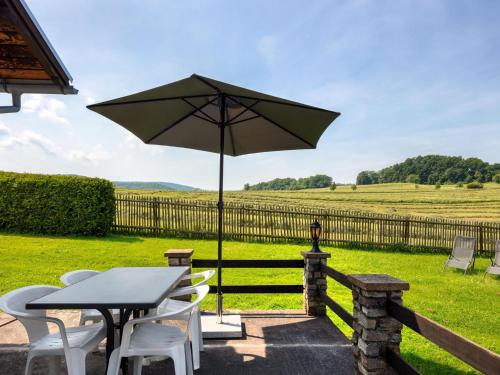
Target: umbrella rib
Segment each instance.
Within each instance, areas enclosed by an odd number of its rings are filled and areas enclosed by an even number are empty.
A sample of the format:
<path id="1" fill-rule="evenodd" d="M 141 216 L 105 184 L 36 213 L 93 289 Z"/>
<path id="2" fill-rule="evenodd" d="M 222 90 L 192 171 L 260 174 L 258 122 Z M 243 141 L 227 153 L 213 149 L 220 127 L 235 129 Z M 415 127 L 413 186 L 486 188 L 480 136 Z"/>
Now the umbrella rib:
<path id="1" fill-rule="evenodd" d="M 238 118 L 242 115 L 248 111 L 250 111 L 252 107 L 259 103 L 260 100 L 256 100 L 254 103 L 247 107 L 245 107 L 245 109 L 231 119 L 228 123 L 228 125 L 231 125 L 236 123 L 238 122 L 233 122 L 234 120 Z M 242 121 L 237 121 L 240 122 Z"/>
<path id="2" fill-rule="evenodd" d="M 200 95 L 192 95 L 172 97 L 167 97 L 148 99 L 119 102 L 111 103 L 103 103 L 88 105 L 87 108 L 90 109 L 107 106 L 125 105 L 132 104 L 138 104 L 152 102 L 172 100 L 184 100 L 184 99 L 208 97 L 215 95 L 213 94 L 204 94 Z"/>
<path id="3" fill-rule="evenodd" d="M 145 143 L 149 143 L 154 139 L 158 137 L 174 127 L 184 120 L 190 116 L 195 115 L 195 113 L 199 110 L 195 109 L 177 120 L 168 127 L 164 129 L 152 137 L 148 139 Z M 217 100 L 217 97 L 216 97 L 199 108 L 202 109 Z"/>
<path id="4" fill-rule="evenodd" d="M 206 113 L 202 110 L 200 109 L 204 106 L 198 107 L 196 106 L 186 99 L 184 97 L 182 100 L 189 105 L 194 108 L 201 113 L 206 116 L 209 120 L 207 120 L 207 121 L 217 124 L 217 121 L 212 117 Z M 199 116 L 193 115 L 200 118 L 202 117 L 200 116 Z"/>
<path id="5" fill-rule="evenodd" d="M 273 120 L 255 110 L 251 110 L 255 113 L 273 125 L 288 133 L 289 134 L 298 139 L 312 148 L 315 148 L 315 146 L 300 136 L 285 128 Z M 230 96 L 231 99 L 237 102 L 241 105 L 245 107 L 249 107 L 237 99 L 233 96 Z"/>
<path id="6" fill-rule="evenodd" d="M 207 81 L 207 80 L 200 76 L 196 74 L 191 75 L 193 76 L 200 81 L 218 92 L 216 93 L 222 93 L 222 92 L 218 87 Z"/>
<path id="7" fill-rule="evenodd" d="M 237 155 L 236 154 L 234 143 L 234 140 L 232 130 L 232 129 L 227 123 L 224 125 L 228 127 L 228 132 L 230 137 L 231 146 L 233 153 L 233 155 Z M 226 118 L 229 118 L 229 110 L 226 105 Z"/>
<path id="8" fill-rule="evenodd" d="M 229 127 L 234 125 L 237 124 L 248 121 L 261 117 L 260 115 L 256 115 L 248 118 L 233 122 L 227 124 L 228 127 L 229 125 Z"/>
<path id="9" fill-rule="evenodd" d="M 277 100 L 267 99 L 241 95 L 237 95 L 227 94 L 230 96 L 234 98 L 234 97 L 238 97 L 243 99 L 247 99 L 258 100 L 276 104 L 280 104 L 284 105 L 297 107 L 300 108 L 312 110 L 316 110 L 329 113 L 340 115 L 341 113 L 339 112 L 328 110 L 321 108 L 293 102 L 282 102 Z"/>

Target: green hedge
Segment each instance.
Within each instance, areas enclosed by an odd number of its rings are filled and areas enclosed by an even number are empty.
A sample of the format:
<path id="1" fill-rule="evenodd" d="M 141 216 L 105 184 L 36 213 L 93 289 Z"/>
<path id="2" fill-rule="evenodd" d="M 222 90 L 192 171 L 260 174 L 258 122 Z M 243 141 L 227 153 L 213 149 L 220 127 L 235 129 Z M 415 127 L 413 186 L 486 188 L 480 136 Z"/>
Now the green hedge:
<path id="1" fill-rule="evenodd" d="M 103 179 L 74 176 L 62 176 L 31 174 L 23 174 L 8 172 L 0 172 L 0 230 L 40 234 L 71 235 L 87 235 L 104 236 L 110 231 L 115 213 L 114 189 L 111 182 Z"/>

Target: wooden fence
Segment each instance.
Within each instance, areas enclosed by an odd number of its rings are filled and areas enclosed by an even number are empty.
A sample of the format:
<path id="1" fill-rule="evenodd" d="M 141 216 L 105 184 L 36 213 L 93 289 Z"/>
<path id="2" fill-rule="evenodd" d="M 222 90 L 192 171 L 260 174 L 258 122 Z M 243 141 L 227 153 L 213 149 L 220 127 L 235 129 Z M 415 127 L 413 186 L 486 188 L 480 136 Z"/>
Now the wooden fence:
<path id="1" fill-rule="evenodd" d="M 321 242 L 326 245 L 336 245 L 347 243 L 381 246 L 396 246 L 400 245 L 417 248 L 448 249 L 452 247 L 454 236 L 459 235 L 475 237 L 478 243 L 477 248 L 480 253 L 494 252 L 495 240 L 500 238 L 500 223 L 493 223 L 431 218 L 407 217 L 393 215 L 364 213 L 336 210 L 327 210 L 296 207 L 249 205 L 229 202 L 224 204 L 224 238 L 246 241 L 279 242 L 310 242 L 309 225 L 315 218 L 321 222 L 323 230 Z M 215 238 L 217 231 L 217 202 L 184 200 L 120 194 L 116 196 L 116 213 L 114 225 L 114 232 L 163 236 L 186 235 L 202 238 Z"/>

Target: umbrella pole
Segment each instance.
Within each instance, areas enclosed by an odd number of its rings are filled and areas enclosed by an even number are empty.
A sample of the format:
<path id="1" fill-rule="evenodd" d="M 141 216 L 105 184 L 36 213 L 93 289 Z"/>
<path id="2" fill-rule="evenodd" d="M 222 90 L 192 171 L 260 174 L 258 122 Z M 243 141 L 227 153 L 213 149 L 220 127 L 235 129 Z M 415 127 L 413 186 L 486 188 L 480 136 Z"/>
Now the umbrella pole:
<path id="1" fill-rule="evenodd" d="M 217 272 L 218 276 L 217 285 L 217 323 L 222 323 L 222 317 L 223 309 L 221 285 L 222 285 L 222 247 L 223 225 L 223 183 L 224 161 L 224 137 L 225 115 L 225 95 L 220 95 L 220 122 L 219 126 L 220 130 L 220 155 L 219 178 L 219 188 L 218 211 L 218 253 Z"/>

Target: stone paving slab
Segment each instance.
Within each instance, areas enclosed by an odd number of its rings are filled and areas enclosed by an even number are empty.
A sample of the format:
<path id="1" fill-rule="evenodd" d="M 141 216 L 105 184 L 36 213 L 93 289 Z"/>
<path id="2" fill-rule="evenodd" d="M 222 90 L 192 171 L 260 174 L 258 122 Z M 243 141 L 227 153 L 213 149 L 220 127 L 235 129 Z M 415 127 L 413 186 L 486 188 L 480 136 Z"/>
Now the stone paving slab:
<path id="1" fill-rule="evenodd" d="M 201 370 L 194 371 L 196 375 L 237 374 L 275 374 L 292 375 L 353 374 L 353 363 L 349 340 L 338 330 L 328 318 L 314 318 L 304 315 L 301 311 L 287 310 L 285 311 L 247 311 L 241 312 L 246 335 L 243 339 L 219 340 L 205 340 L 206 351 L 201 354 Z M 17 321 L 0 328 L 0 374 L 19 375 L 23 374 L 27 351 L 26 336 Z M 87 374 L 104 374 L 104 354 L 101 346 L 101 352 L 90 354 L 87 360 Z M 145 367 L 143 371 L 144 375 L 175 374 L 171 360 L 164 360 Z M 66 322 L 78 323 L 78 313 L 58 312 L 50 315 L 56 315 Z M 47 367 L 41 358 L 35 368 L 34 375 L 47 374 Z"/>

